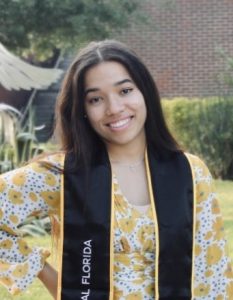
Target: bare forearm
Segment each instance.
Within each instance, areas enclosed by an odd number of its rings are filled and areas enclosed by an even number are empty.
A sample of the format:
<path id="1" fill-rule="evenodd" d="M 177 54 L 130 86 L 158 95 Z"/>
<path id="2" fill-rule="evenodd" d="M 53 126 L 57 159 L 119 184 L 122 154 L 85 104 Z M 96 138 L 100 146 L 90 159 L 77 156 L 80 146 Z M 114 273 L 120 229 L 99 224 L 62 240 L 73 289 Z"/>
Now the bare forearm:
<path id="1" fill-rule="evenodd" d="M 58 276 L 57 272 L 52 266 L 47 263 L 45 263 L 44 267 L 40 273 L 39 272 L 38 277 L 42 282 L 48 290 L 52 296 L 53 296 L 55 300 L 57 296 L 57 288 Z"/>

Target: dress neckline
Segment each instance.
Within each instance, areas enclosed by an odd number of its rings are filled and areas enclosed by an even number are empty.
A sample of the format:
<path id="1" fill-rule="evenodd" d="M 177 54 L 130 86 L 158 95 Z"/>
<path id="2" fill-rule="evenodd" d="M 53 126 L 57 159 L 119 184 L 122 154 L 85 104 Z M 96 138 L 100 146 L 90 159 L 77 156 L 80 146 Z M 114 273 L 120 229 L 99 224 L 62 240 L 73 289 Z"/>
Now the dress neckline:
<path id="1" fill-rule="evenodd" d="M 123 193 L 118 182 L 117 176 L 113 173 L 113 176 L 115 183 L 117 186 L 118 193 L 120 194 L 123 200 L 127 205 L 128 206 L 133 210 L 134 210 L 142 216 L 147 215 L 149 212 L 151 208 L 151 204 L 139 205 L 132 204 Z"/>

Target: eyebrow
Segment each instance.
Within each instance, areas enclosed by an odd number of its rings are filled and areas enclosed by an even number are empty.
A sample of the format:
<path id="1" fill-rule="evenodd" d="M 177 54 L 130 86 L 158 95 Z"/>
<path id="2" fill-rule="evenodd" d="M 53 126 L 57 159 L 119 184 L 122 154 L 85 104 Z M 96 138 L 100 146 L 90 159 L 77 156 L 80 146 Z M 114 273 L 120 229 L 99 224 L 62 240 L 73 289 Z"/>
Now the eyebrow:
<path id="1" fill-rule="evenodd" d="M 114 83 L 113 86 L 118 86 L 123 84 L 127 82 L 132 83 L 133 83 L 133 81 L 129 79 L 124 79 L 120 81 Z M 98 88 L 94 88 L 96 87 L 92 88 L 86 89 L 84 95 L 86 96 L 87 94 L 91 92 L 95 92 L 101 90 Z"/>

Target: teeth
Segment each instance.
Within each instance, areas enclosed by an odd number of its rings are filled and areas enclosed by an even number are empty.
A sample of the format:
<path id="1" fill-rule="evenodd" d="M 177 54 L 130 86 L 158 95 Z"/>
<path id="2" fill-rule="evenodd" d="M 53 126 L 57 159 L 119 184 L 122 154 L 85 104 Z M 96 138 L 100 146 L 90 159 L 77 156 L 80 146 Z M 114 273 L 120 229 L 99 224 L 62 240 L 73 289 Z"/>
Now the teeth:
<path id="1" fill-rule="evenodd" d="M 121 120 L 117 122 L 113 123 L 110 123 L 109 126 L 113 128 L 118 128 L 123 126 L 129 122 L 130 120 L 130 118 L 126 118 L 128 119 Z"/>

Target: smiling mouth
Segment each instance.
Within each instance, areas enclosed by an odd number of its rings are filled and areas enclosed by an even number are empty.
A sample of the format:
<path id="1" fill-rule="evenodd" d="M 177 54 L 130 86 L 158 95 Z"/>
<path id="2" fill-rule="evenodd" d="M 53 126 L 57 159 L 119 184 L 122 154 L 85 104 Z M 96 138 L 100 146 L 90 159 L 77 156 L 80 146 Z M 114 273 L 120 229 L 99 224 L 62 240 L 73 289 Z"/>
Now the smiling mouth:
<path id="1" fill-rule="evenodd" d="M 127 118 L 122 120 L 116 121 L 118 122 L 113 122 L 106 125 L 113 129 L 119 129 L 124 127 L 129 124 L 131 120 L 134 117 L 129 117 Z"/>

